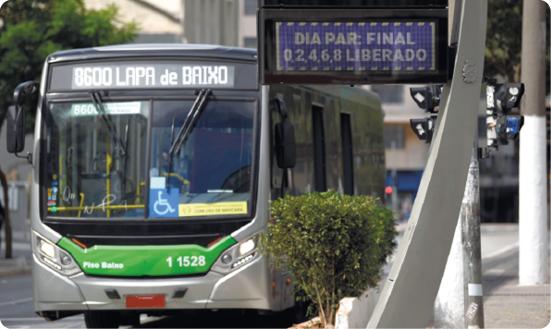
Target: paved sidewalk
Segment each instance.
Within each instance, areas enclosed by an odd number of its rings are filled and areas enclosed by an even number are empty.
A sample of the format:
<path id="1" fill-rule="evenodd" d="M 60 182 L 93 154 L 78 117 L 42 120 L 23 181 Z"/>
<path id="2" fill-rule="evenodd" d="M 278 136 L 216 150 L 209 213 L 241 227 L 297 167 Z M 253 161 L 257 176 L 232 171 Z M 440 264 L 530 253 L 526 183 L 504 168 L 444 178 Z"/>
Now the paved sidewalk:
<path id="1" fill-rule="evenodd" d="M 518 285 L 518 275 L 508 280 L 484 297 L 484 306 L 485 328 L 546 328 L 550 323 L 550 285 L 523 287 Z"/>
<path id="2" fill-rule="evenodd" d="M 509 245 L 501 248 L 502 253 L 494 253 L 488 257 L 484 257 L 482 262 L 484 301 L 484 316 L 486 328 L 545 328 L 550 324 L 551 294 L 551 288 L 549 284 L 537 286 L 519 286 L 519 270 L 518 259 L 519 255 L 518 244 L 518 225 L 517 228 L 517 242 L 509 241 Z M 510 236 L 510 231 L 504 230 L 502 233 L 506 241 Z M 493 233 L 497 237 L 499 233 Z M 483 240 L 485 235 L 483 231 Z"/>

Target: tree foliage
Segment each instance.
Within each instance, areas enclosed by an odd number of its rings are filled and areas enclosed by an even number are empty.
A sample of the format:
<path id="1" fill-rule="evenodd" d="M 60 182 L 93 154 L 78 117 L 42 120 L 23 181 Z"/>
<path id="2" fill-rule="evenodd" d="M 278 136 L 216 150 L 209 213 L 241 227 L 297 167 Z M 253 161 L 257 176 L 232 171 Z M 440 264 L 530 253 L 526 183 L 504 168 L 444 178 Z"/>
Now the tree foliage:
<path id="1" fill-rule="evenodd" d="M 114 4 L 102 10 L 90 10 L 86 9 L 82 0 L 10 0 L 1 7 L 0 12 L 0 123 L 4 120 L 8 106 L 13 104 L 13 91 L 18 84 L 31 80 L 40 81 L 42 68 L 46 57 L 55 51 L 125 43 L 133 39 L 137 30 L 137 23 L 124 24 L 117 19 L 118 9 Z M 33 132 L 35 109 L 31 106 L 26 106 L 27 114 L 27 133 Z"/>
<path id="2" fill-rule="evenodd" d="M 488 12 L 487 35 L 485 55 L 485 74 L 491 77 L 499 75 L 507 79 L 508 82 L 520 82 L 521 72 L 522 38 L 523 0 L 488 0 Z M 547 63 L 549 60 L 549 35 L 546 35 Z M 549 34 L 549 10 L 547 10 L 547 20 L 546 34 Z M 547 66 L 547 89 L 549 92 L 549 66 Z"/>
<path id="3" fill-rule="evenodd" d="M 323 327 L 334 323 L 336 310 L 341 299 L 347 297 L 358 297 L 368 288 L 376 287 L 381 273 L 380 266 L 384 264 L 396 245 L 394 238 L 396 234 L 392 212 L 385 208 L 379 207 L 371 196 L 344 196 L 335 191 L 322 193 L 308 193 L 297 197 L 287 196 L 272 202 L 271 211 L 276 224 L 268 224 L 269 235 L 261 235 L 260 247 L 280 268 L 284 266 L 292 272 L 297 291 L 304 292 L 317 307 Z"/>

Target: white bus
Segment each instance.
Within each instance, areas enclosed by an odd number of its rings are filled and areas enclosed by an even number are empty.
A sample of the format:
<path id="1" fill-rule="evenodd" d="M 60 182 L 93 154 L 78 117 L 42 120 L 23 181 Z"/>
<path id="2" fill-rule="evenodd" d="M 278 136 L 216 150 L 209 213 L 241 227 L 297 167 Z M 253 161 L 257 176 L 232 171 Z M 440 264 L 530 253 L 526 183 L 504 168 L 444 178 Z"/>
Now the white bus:
<path id="1" fill-rule="evenodd" d="M 32 164 L 34 168 L 31 193 L 32 269 L 35 312 L 49 321 L 83 313 L 88 327 L 117 327 L 122 324 L 136 324 L 140 314 L 179 314 L 190 310 L 251 309 L 264 313 L 275 312 L 294 307 L 303 312 L 295 302 L 291 273 L 274 268 L 257 250 L 257 237 L 270 221 L 269 202 L 285 193 L 297 194 L 332 189 L 346 194 L 383 196 L 385 180 L 383 125 L 379 96 L 359 88 L 324 86 L 258 86 L 257 81 L 257 58 L 255 50 L 202 45 L 124 45 L 57 52 L 47 57 L 40 86 L 35 82 L 22 83 L 15 91 L 15 105 L 9 108 L 8 148 L 12 153 L 22 152 L 25 123 L 23 102 L 28 93 L 39 92 Z"/>

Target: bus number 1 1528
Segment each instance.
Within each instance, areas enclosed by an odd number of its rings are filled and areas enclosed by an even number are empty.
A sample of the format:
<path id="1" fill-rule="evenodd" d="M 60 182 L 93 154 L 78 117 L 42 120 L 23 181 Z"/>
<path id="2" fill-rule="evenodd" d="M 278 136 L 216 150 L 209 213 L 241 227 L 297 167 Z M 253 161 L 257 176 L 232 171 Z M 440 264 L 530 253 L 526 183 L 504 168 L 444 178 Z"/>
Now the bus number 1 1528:
<path id="1" fill-rule="evenodd" d="M 180 268 L 181 267 L 191 267 L 204 266 L 206 265 L 206 261 L 204 256 L 198 256 L 200 257 L 194 256 L 187 256 L 181 257 L 181 256 L 176 259 L 176 260 Z M 172 257 L 168 257 L 166 260 L 168 263 L 169 267 L 172 267 L 173 262 L 172 261 Z"/>

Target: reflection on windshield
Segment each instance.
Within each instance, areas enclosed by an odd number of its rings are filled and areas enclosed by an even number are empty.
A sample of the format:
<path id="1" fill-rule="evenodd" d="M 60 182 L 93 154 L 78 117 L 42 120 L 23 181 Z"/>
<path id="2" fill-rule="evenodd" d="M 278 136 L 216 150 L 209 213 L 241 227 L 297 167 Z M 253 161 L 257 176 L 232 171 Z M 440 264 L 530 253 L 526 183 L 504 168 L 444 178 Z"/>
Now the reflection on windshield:
<path id="1" fill-rule="evenodd" d="M 61 217 L 143 217 L 145 190 L 145 149 L 147 138 L 147 127 L 149 108 L 149 102 L 120 102 L 118 103 L 105 103 L 105 110 L 119 136 L 124 136 L 128 130 L 128 141 L 126 171 L 124 157 L 116 152 L 94 105 L 90 103 L 70 103 L 52 104 L 50 110 L 51 115 L 47 123 L 48 128 L 46 170 L 47 202 L 48 214 Z"/>
<path id="2" fill-rule="evenodd" d="M 169 166 L 169 153 L 171 142 L 172 126 L 176 127 L 173 135 L 177 135 L 193 104 L 191 101 L 158 101 L 154 103 L 153 116 L 150 197 L 149 217 L 177 217 L 238 214 L 248 213 L 248 203 L 250 196 L 254 106 L 252 102 L 223 102 L 213 101 L 209 102 L 183 147 L 175 152 L 170 169 Z"/>

